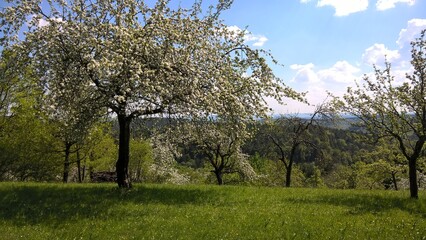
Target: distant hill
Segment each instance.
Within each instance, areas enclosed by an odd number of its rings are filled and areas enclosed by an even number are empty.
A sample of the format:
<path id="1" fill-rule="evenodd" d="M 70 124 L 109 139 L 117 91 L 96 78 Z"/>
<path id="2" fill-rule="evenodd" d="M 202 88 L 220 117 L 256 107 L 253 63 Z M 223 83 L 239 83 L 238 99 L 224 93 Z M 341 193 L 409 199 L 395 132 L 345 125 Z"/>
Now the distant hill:
<path id="1" fill-rule="evenodd" d="M 359 128 L 353 126 L 353 124 L 355 124 L 360 121 L 359 120 L 356 116 L 349 114 L 341 114 L 340 117 L 341 119 L 336 120 L 320 119 L 320 117 L 317 118 L 323 123 L 321 124 L 323 127 L 334 128 L 345 130 L 355 130 Z M 276 118 L 278 118 L 283 116 L 286 117 L 297 117 L 301 119 L 305 119 L 307 120 L 311 118 L 313 114 L 314 113 L 299 113 L 295 114 L 276 114 L 271 117 Z"/>

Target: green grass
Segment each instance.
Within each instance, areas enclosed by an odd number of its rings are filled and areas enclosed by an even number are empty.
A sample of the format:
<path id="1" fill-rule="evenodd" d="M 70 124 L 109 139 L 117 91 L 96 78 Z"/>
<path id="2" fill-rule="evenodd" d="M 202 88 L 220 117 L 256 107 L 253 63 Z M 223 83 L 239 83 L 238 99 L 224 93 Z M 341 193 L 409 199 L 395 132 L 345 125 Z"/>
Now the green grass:
<path id="1" fill-rule="evenodd" d="M 0 183 L 0 239 L 185 239 L 426 239 L 426 194 L 421 191 L 419 200 L 408 199 L 408 192 L 311 189 L 294 189 L 224 186 L 182 186 L 160 185 L 137 185 L 130 191 L 119 190 L 113 184 L 72 184 Z"/>

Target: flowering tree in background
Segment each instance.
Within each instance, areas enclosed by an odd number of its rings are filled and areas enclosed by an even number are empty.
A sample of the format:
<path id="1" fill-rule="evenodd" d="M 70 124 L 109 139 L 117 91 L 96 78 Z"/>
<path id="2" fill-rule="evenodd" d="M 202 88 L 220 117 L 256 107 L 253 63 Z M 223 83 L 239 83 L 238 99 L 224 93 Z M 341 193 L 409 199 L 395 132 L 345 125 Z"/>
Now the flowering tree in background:
<path id="1" fill-rule="evenodd" d="M 370 134 L 370 138 L 377 140 L 384 138 L 394 139 L 397 143 L 400 151 L 407 161 L 409 169 L 410 191 L 411 198 L 418 198 L 417 168 L 418 160 L 422 157 L 424 145 L 426 141 L 426 40 L 425 38 L 426 30 L 423 30 L 420 37 L 411 43 L 412 47 L 412 58 L 411 63 L 415 72 L 406 75 L 407 81 L 401 84 L 397 84 L 391 73 L 391 64 L 387 62 L 384 70 L 375 68 L 375 78 L 372 79 L 367 76 L 364 77 L 365 84 L 354 89 L 349 88 L 343 99 L 337 102 L 336 106 L 343 112 L 352 114 L 361 120 L 362 127 Z"/>
<path id="2" fill-rule="evenodd" d="M 58 89 L 59 93 L 50 91 L 44 94 L 43 98 L 45 105 L 44 112 L 47 114 L 50 124 L 54 126 L 53 136 L 61 142 L 62 148 L 59 150 L 64 154 L 63 182 L 67 183 L 70 169 L 70 155 L 73 153 L 79 153 L 79 149 L 83 147 L 82 143 L 86 141 L 91 129 L 99 120 L 102 115 L 102 106 L 96 101 L 92 103 L 95 99 L 92 99 L 93 93 L 91 92 L 86 92 L 87 88 L 80 86 L 66 86 L 73 83 L 72 79 L 77 79 L 80 77 L 74 73 L 69 73 L 66 71 L 72 71 L 72 69 L 65 70 L 61 77 L 66 80 L 58 86 L 55 86 L 54 89 Z M 78 92 L 78 96 L 74 94 Z"/>
<path id="3" fill-rule="evenodd" d="M 251 48 L 244 43 L 245 31 L 237 32 L 230 30 L 220 19 L 220 14 L 231 6 L 233 0 L 221 0 L 203 12 L 201 1 L 196 1 L 190 9 L 171 8 L 168 0 L 158 0 L 150 6 L 146 1 L 136 0 L 74 0 L 27 1 L 7 0 L 9 6 L 1 10 L 0 15 L 2 38 L 2 45 L 6 48 L 13 46 L 24 56 L 30 57 L 40 79 L 53 99 L 69 99 L 80 96 L 82 92 L 88 97 L 84 103 L 91 110 L 106 107 L 116 115 L 120 126 L 118 159 L 116 165 L 118 187 L 131 187 L 128 175 L 129 155 L 130 125 L 133 119 L 140 116 L 172 115 L 179 117 L 201 118 L 218 114 L 236 113 L 242 122 L 266 114 L 268 110 L 264 97 L 272 97 L 280 102 L 283 97 L 300 98 L 300 96 L 275 77 L 265 58 L 271 57 L 267 52 Z M 21 30 L 25 31 L 23 37 L 17 37 Z"/>
<path id="4" fill-rule="evenodd" d="M 249 137 L 249 133 L 244 123 L 239 121 L 238 118 L 223 118 L 216 116 L 214 118 L 199 120 L 186 124 L 186 141 L 197 146 L 199 150 L 199 152 L 206 156 L 208 161 L 213 169 L 211 172 L 215 175 L 218 185 L 223 185 L 223 175 L 230 173 L 239 173 L 245 180 L 253 180 L 256 176 L 256 175 L 245 154 L 242 153 L 241 147 L 245 140 Z"/>
<path id="5" fill-rule="evenodd" d="M 166 129 L 166 131 L 162 132 L 157 132 L 151 140 L 153 147 L 154 162 L 149 168 L 149 169 L 155 180 L 155 182 L 166 182 L 176 184 L 185 184 L 190 182 L 190 178 L 184 174 L 179 173 L 178 169 L 176 167 L 177 164 L 176 159 L 181 156 L 181 154 L 178 149 L 176 145 L 172 140 L 170 129 Z"/>

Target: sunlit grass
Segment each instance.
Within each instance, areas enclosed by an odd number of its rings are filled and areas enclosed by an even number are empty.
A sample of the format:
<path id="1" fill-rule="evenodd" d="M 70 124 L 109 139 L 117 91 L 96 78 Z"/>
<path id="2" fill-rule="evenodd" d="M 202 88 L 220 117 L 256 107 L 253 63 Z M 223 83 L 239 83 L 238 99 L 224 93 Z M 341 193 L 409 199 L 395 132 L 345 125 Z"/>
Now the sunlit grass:
<path id="1" fill-rule="evenodd" d="M 419 201 L 408 199 L 409 192 L 336 190 L 320 189 L 292 189 L 226 186 L 221 187 L 213 186 L 137 185 L 130 191 L 119 190 L 112 184 L 68 184 L 0 183 L 0 239 L 232 239 L 426 239 L 426 194 L 421 192 Z"/>

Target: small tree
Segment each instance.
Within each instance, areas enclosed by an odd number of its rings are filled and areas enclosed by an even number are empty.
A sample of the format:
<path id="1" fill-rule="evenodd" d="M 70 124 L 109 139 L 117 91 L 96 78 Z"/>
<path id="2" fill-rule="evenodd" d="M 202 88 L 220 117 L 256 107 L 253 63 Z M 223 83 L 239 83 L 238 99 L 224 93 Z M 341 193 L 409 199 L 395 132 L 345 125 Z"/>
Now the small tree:
<path id="1" fill-rule="evenodd" d="M 187 125 L 188 139 L 191 144 L 195 144 L 198 148 L 200 153 L 206 156 L 208 161 L 213 169 L 211 172 L 215 175 L 218 185 L 223 185 L 223 175 L 231 173 L 239 173 L 242 178 L 252 180 L 256 175 L 248 160 L 241 150 L 241 146 L 248 136 L 245 124 L 238 121 L 216 117 L 204 121 L 199 120 Z"/>
<path id="2" fill-rule="evenodd" d="M 78 182 L 83 182 L 85 179 L 87 171 L 85 170 L 89 170 L 89 173 L 93 173 L 93 168 L 96 164 L 93 165 L 92 162 L 98 160 L 99 156 L 105 159 L 114 160 L 114 157 L 110 156 L 116 154 L 114 150 L 116 146 L 113 138 L 111 135 L 111 122 L 105 121 L 106 122 L 101 121 L 95 123 L 89 130 L 85 135 L 71 150 L 75 157 L 69 163 L 76 163 L 77 167 L 77 178 Z M 105 170 L 109 170 L 108 168 L 104 169 Z M 108 147 L 108 143 L 110 144 Z"/>
<path id="3" fill-rule="evenodd" d="M 420 37 L 411 43 L 412 47 L 412 58 L 411 63 L 414 69 L 414 73 L 406 75 L 408 81 L 398 85 L 391 73 L 391 64 L 387 62 L 383 71 L 375 66 L 375 78 L 373 79 L 367 76 L 364 77 L 365 84 L 361 86 L 358 83 L 355 89 L 349 88 L 342 100 L 337 102 L 337 106 L 342 112 L 349 113 L 359 118 L 364 131 L 366 131 L 372 139 L 390 138 L 396 140 L 402 154 L 408 162 L 410 186 L 410 196 L 418 199 L 417 171 L 417 161 L 421 156 L 423 148 L 426 141 L 426 41 L 425 36 L 426 30 L 423 30 Z"/>
<path id="4" fill-rule="evenodd" d="M 303 145 L 310 147 L 316 148 L 316 145 L 312 142 L 309 130 L 313 127 L 318 124 L 320 114 L 325 116 L 325 106 L 319 105 L 309 119 L 303 119 L 296 116 L 294 117 L 289 117 L 283 116 L 277 119 L 271 121 L 271 124 L 267 134 L 273 145 L 271 148 L 275 149 L 276 157 L 282 162 L 286 169 L 285 186 L 290 188 L 292 169 L 297 157 L 297 151 L 299 151 Z"/>
<path id="5" fill-rule="evenodd" d="M 87 144 L 87 138 L 91 129 L 101 116 L 101 110 L 94 108 L 97 104 L 87 104 L 87 101 L 91 101 L 90 96 L 91 94 L 84 93 L 84 91 L 78 91 L 80 96 L 75 96 L 70 93 L 68 94 L 59 95 L 48 93 L 44 95 L 45 101 L 45 111 L 48 115 L 50 124 L 54 126 L 53 134 L 61 143 L 63 147 L 59 150 L 64 154 L 63 169 L 63 176 L 62 180 L 65 184 L 68 182 L 70 167 L 70 157 L 72 153 L 80 154 L 80 149 L 84 147 L 84 144 Z"/>
<path id="6" fill-rule="evenodd" d="M 117 153 L 117 148 L 116 142 L 113 137 L 111 131 L 111 124 L 106 124 L 104 125 L 98 125 L 92 128 L 84 144 L 85 144 L 86 151 L 85 155 L 87 155 L 85 165 L 88 167 L 89 173 L 100 171 L 113 171 Z M 90 147 L 86 146 L 89 145 Z"/>
<path id="7" fill-rule="evenodd" d="M 405 166 L 405 158 L 398 149 L 398 145 L 393 141 L 379 141 L 374 148 L 370 151 L 360 152 L 359 156 L 363 162 L 367 163 L 366 167 L 368 174 L 375 175 L 376 181 L 382 185 L 387 189 L 391 187 L 398 191 L 398 182 L 401 174 L 406 171 Z"/>
<path id="8" fill-rule="evenodd" d="M 141 182 L 147 177 L 150 164 L 153 164 L 153 151 L 151 143 L 147 140 L 143 139 L 131 139 L 130 146 L 131 151 L 130 156 L 131 161 L 129 167 L 130 175 L 133 181 L 137 182 Z"/>

